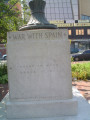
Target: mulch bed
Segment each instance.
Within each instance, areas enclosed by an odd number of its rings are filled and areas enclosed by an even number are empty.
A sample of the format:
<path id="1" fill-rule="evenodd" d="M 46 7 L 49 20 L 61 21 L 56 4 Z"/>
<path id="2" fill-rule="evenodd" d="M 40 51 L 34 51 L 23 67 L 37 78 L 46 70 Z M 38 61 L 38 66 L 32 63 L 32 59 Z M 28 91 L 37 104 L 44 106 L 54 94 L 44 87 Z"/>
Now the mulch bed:
<path id="1" fill-rule="evenodd" d="M 86 100 L 90 100 L 90 81 L 87 82 L 83 81 L 75 81 L 77 82 L 72 82 L 72 85 L 75 86 L 86 99 Z M 0 102 L 8 92 L 9 91 L 8 88 L 8 84 L 3 84 L 5 85 L 0 84 Z"/>
<path id="2" fill-rule="evenodd" d="M 8 92 L 8 84 L 0 84 L 0 103 L 1 101 Z"/>

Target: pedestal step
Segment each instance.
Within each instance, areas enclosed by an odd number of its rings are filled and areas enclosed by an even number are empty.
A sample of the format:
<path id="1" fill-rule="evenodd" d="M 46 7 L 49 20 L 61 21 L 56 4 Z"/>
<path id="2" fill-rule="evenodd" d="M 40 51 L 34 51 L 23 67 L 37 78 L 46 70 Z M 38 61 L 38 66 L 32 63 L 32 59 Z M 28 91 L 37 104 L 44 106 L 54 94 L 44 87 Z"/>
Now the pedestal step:
<path id="1" fill-rule="evenodd" d="M 77 110 L 78 112 L 77 107 L 78 109 L 77 101 L 75 100 L 69 99 L 71 100 L 60 100 L 44 101 L 34 101 L 26 102 L 28 101 L 24 102 L 10 102 L 10 100 L 7 104 L 7 118 L 14 119 L 20 119 L 24 118 L 22 119 L 34 118 L 38 118 L 51 117 L 64 116 L 68 116 L 77 115 Z"/>

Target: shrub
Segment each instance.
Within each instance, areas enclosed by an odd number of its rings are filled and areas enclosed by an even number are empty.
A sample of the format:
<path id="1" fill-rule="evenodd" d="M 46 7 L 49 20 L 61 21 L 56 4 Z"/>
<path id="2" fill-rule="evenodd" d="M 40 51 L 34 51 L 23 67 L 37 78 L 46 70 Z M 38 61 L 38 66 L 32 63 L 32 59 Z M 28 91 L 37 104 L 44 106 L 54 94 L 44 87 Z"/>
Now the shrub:
<path id="1" fill-rule="evenodd" d="M 72 56 L 71 58 L 71 62 L 75 61 L 74 60 Z"/>
<path id="2" fill-rule="evenodd" d="M 72 74 L 72 78 L 76 78 L 78 80 L 90 80 L 90 62 L 86 63 L 83 63 L 71 64 Z"/>
<path id="3" fill-rule="evenodd" d="M 0 64 L 0 84 L 3 84 L 8 83 L 7 68 L 7 65 L 5 64 Z"/>
<path id="4" fill-rule="evenodd" d="M 1 78 L 0 76 L 0 84 L 4 84 L 8 83 L 8 77 L 6 73 L 5 76 L 4 74 Z"/>

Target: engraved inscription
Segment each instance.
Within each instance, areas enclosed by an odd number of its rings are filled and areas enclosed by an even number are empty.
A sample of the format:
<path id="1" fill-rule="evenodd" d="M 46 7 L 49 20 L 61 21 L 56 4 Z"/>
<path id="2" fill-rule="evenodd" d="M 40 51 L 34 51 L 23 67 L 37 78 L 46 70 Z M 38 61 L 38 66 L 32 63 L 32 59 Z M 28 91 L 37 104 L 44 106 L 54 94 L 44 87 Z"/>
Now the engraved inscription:
<path id="1" fill-rule="evenodd" d="M 18 39 L 22 40 L 25 39 L 25 34 L 13 34 L 13 39 L 19 40 Z"/>
<path id="2" fill-rule="evenodd" d="M 26 40 L 29 39 L 27 40 L 31 39 L 29 40 L 35 39 L 33 40 L 37 39 L 35 40 L 40 39 L 38 40 L 43 39 L 47 39 L 47 40 L 51 39 L 52 40 L 58 38 L 62 38 L 62 37 L 67 35 L 65 33 L 61 31 L 62 32 L 57 31 L 55 32 L 44 32 L 40 33 L 36 32 L 38 33 L 34 32 L 36 33 L 30 32 L 31 33 L 27 32 L 23 33 L 17 33 L 19 32 L 11 34 L 10 34 L 8 38 L 10 39 L 17 40 Z"/>
<path id="3" fill-rule="evenodd" d="M 28 74 L 35 73 L 33 74 L 40 72 L 55 72 L 57 70 L 58 66 L 58 64 L 47 64 L 45 65 L 39 64 L 35 65 L 20 65 L 11 67 L 9 68 L 14 68 L 14 71 L 16 69 L 22 74 Z"/>
<path id="4" fill-rule="evenodd" d="M 43 33 L 36 33 L 28 34 L 27 32 L 28 39 L 39 39 L 43 38 Z"/>
<path id="5" fill-rule="evenodd" d="M 50 32 L 46 32 L 45 34 L 45 38 L 50 38 L 48 39 L 53 38 L 57 38 L 62 37 L 62 32 L 52 32 L 54 33 Z"/>

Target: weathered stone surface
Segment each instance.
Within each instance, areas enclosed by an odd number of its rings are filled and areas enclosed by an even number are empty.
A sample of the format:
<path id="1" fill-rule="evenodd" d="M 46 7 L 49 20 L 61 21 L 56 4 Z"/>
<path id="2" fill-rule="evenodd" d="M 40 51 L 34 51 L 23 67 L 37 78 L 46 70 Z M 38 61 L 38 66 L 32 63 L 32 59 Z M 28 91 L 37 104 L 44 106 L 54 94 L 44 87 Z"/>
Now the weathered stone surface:
<path id="1" fill-rule="evenodd" d="M 70 64 L 69 47 L 69 43 L 68 36 L 66 30 L 38 30 L 38 32 L 34 30 L 34 31 L 17 32 L 9 33 L 8 34 L 8 60 L 9 81 L 10 93 L 10 97 L 12 100 L 15 99 L 28 99 L 32 100 L 51 99 L 60 99 L 58 100 L 70 99 L 72 98 L 72 94 L 71 89 L 72 89 L 71 80 L 71 71 Z"/>
<path id="2" fill-rule="evenodd" d="M 24 118 L 22 119 L 37 118 L 53 117 L 64 116 L 68 116 L 68 115 L 70 116 L 77 115 L 77 101 L 75 100 L 70 99 L 72 100 L 54 100 L 48 101 L 50 100 L 46 101 L 35 101 L 31 102 L 33 101 L 29 102 L 28 101 L 23 102 L 19 101 L 21 102 L 8 102 L 7 107 L 8 112 L 7 113 L 7 117 L 13 119 L 11 118 L 17 119 L 17 118 L 21 119 Z"/>
<path id="3" fill-rule="evenodd" d="M 70 44 L 68 38 L 68 34 L 67 30 L 31 30 L 33 31 L 16 32 L 12 32 L 8 33 L 7 54 L 8 52 L 8 70 L 9 78 L 10 100 L 7 104 L 7 114 L 9 119 L 11 111 L 19 117 L 16 112 L 22 110 L 19 114 L 21 119 L 22 117 L 23 119 L 23 114 L 25 111 L 22 112 L 23 107 L 24 108 L 34 112 L 34 110 L 38 111 L 42 111 L 37 115 L 33 113 L 35 117 L 40 117 L 40 114 L 44 117 L 48 116 L 46 112 L 43 111 L 48 111 L 49 114 L 50 112 L 50 116 L 61 115 L 76 115 L 77 107 L 77 102 L 72 100 L 72 82 L 71 77 L 70 56 Z M 25 116 L 30 115 L 30 112 L 26 112 Z M 55 113 L 53 115 L 53 111 L 56 106 Z M 33 104 L 34 101 L 37 101 L 37 104 Z M 14 117 L 13 113 L 12 115 L 11 114 L 12 118 Z M 57 104 L 56 101 L 60 101 Z M 50 105 L 48 102 L 51 101 Z M 69 106 L 70 108 L 68 112 L 68 110 Z M 20 108 L 19 110 L 19 106 L 20 104 Z M 45 105 L 44 103 L 45 100 Z"/>

